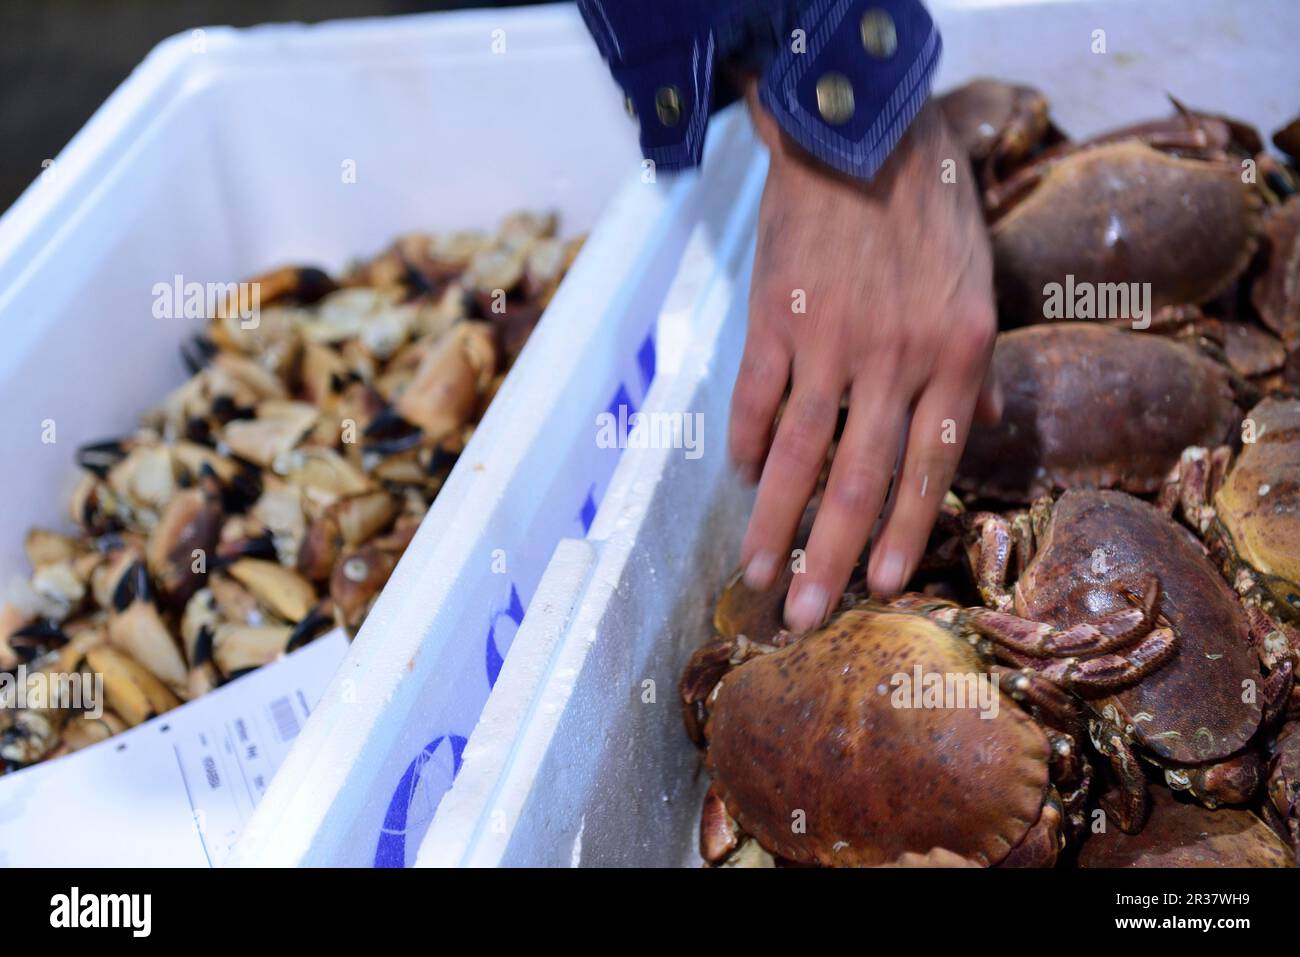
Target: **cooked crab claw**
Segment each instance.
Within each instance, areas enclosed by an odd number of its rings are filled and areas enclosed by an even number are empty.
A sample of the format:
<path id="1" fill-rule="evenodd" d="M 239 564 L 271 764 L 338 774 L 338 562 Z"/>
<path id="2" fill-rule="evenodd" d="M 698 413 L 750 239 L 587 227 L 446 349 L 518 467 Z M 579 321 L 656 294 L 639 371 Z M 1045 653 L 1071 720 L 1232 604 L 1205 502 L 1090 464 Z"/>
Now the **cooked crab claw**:
<path id="1" fill-rule="evenodd" d="M 101 479 L 105 479 L 111 469 L 125 458 L 129 451 L 130 445 L 125 439 L 113 439 L 82 445 L 76 452 L 76 461 L 80 466 Z"/>
<path id="2" fill-rule="evenodd" d="M 291 652 L 308 643 L 334 625 L 334 617 L 330 601 L 326 599 L 313 608 L 311 612 L 295 625 L 291 632 L 285 648 L 286 652 Z"/>
<path id="3" fill-rule="evenodd" d="M 460 453 L 449 449 L 440 444 L 434 447 L 425 466 L 426 472 L 431 475 L 442 473 L 449 473 L 459 459 Z"/>
<path id="4" fill-rule="evenodd" d="M 180 608 L 201 585 L 207 573 L 196 569 L 195 557 L 209 555 L 217 543 L 224 516 L 221 501 L 221 485 L 215 473 L 209 466 L 203 465 L 198 486 L 185 488 L 173 496 L 149 536 L 146 546 L 146 557 L 149 570 L 157 578 L 162 599 L 169 607 Z"/>
<path id="5" fill-rule="evenodd" d="M 218 351 L 217 347 L 210 338 L 203 334 L 196 334 L 181 343 L 180 350 L 181 358 L 188 372 L 192 375 L 198 374 L 202 369 L 206 367 Z"/>
<path id="6" fill-rule="evenodd" d="M 59 624 L 48 619 L 40 618 L 12 631 L 7 639 L 12 650 L 29 662 L 50 649 L 62 646 L 68 642 L 68 636 Z"/>
<path id="7" fill-rule="evenodd" d="M 152 589 L 146 564 L 138 560 L 132 562 L 120 577 L 112 593 L 112 610 L 119 613 L 123 612 L 135 601 L 152 601 Z"/>
<path id="8" fill-rule="evenodd" d="M 423 433 L 421 429 L 404 419 L 390 404 L 374 415 L 362 433 L 365 440 L 362 452 L 386 456 L 395 454 L 419 446 L 423 439 Z"/>
<path id="9" fill-rule="evenodd" d="M 305 304 L 315 303 L 338 287 L 332 278 L 320 268 L 309 266 L 286 266 L 258 276 L 249 281 L 249 285 L 257 285 L 259 294 L 259 304 L 264 306 L 274 302 Z M 217 319 L 234 312 L 229 302 L 217 310 Z"/>
<path id="10" fill-rule="evenodd" d="M 144 562 L 135 561 L 114 592 L 114 611 L 109 615 L 108 630 L 110 643 L 148 671 L 179 697 L 187 694 L 187 669 L 180 649 L 154 603 L 148 571 Z"/>
<path id="11" fill-rule="evenodd" d="M 273 534 L 269 529 L 258 535 L 244 537 L 231 541 L 223 541 L 218 545 L 215 559 L 211 567 L 215 569 L 224 568 L 243 558 L 255 558 L 275 561 L 277 557 Z"/>

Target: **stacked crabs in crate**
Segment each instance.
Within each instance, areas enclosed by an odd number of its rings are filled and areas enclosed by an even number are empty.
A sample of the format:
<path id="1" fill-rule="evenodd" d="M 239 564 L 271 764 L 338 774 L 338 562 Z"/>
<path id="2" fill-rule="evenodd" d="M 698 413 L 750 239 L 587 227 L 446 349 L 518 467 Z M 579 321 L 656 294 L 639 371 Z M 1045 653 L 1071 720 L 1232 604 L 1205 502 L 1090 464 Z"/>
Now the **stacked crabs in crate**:
<path id="1" fill-rule="evenodd" d="M 283 268 L 258 278 L 260 309 L 254 320 L 228 302 L 181 351 L 192 376 L 144 417 L 141 430 L 127 437 L 83 446 L 76 457 L 84 472 L 69 505 L 76 532 L 32 529 L 25 544 L 33 575 L 14 583 L 0 614 L 0 669 L 35 686 L 42 678 L 102 676 L 105 703 L 97 720 L 77 710 L 75 694 L 54 702 L 31 696 L 23 709 L 8 701 L 0 715 L 0 774 L 93 744 L 282 656 L 336 625 L 356 633 L 580 246 L 555 238 L 555 217 L 520 213 L 505 218 L 495 235 L 473 232 L 405 235 L 375 259 L 356 264 L 337 280 L 309 266 Z"/>
<path id="2" fill-rule="evenodd" d="M 750 593 L 737 576 L 717 601 L 713 638 L 693 654 L 680 685 L 687 727 L 712 777 L 700 824 L 700 854 L 712 865 L 1296 866 L 1300 830 L 1300 527 L 1300 120 L 1274 135 L 1277 157 L 1248 124 L 1174 105 L 1173 115 L 1073 143 L 1054 126 L 1043 95 L 1021 86 L 981 79 L 940 98 L 945 114 L 967 148 L 991 233 L 1001 329 L 992 361 L 1006 398 L 1001 424 L 973 431 L 920 570 L 901 597 L 872 596 L 853 586 L 825 627 L 801 636 L 784 631 L 780 613 L 793 570 L 770 593 Z M 901 677 L 938 676 L 933 699 L 897 694 Z M 992 694 L 978 698 L 965 678 L 983 678 Z"/>

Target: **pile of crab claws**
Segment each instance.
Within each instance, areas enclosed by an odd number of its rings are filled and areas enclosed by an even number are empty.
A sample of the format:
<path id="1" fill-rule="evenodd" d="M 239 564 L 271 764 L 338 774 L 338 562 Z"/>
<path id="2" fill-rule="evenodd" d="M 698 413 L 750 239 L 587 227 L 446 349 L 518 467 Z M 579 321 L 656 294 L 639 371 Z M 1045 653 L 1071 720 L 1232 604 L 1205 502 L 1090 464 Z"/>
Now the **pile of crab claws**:
<path id="1" fill-rule="evenodd" d="M 378 256 L 335 278 L 312 266 L 283 266 L 251 279 L 219 304 L 202 330 L 182 341 L 179 354 L 188 378 L 142 417 L 138 432 L 82 445 L 74 455 L 81 474 L 68 506 L 76 533 L 32 529 L 25 544 L 33 575 L 16 583 L 11 601 L 0 605 L 0 671 L 52 666 L 103 671 L 110 708 L 99 721 L 55 710 L 0 714 L 9 749 L 0 744 L 2 766 L 26 765 L 92 744 L 288 654 L 336 625 L 354 634 L 369 612 L 581 244 L 555 239 L 555 217 L 515 214 L 493 233 L 407 234 Z M 250 303 L 258 307 L 257 322 L 247 322 Z"/>

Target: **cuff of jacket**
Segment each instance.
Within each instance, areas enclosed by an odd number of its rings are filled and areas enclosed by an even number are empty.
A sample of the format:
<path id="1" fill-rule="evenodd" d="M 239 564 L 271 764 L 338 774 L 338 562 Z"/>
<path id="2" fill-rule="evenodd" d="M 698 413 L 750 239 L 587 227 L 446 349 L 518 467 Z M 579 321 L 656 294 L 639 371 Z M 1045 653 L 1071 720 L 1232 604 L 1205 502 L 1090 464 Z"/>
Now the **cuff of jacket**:
<path id="1" fill-rule="evenodd" d="M 766 67 L 759 82 L 759 100 L 770 111 L 783 131 L 818 160 L 849 176 L 869 180 L 875 176 L 927 100 L 942 50 L 940 34 L 928 13 L 917 0 L 817 0 L 802 14 L 800 27 L 806 31 L 808 53 L 798 53 L 786 44 Z M 887 14 L 885 40 L 876 32 L 869 39 L 867 17 L 878 17 Z"/>
<path id="2" fill-rule="evenodd" d="M 786 134 L 817 159 L 850 176 L 869 180 L 876 174 L 926 100 L 941 51 L 939 32 L 919 0 L 722 0 L 713 8 L 696 6 L 700 0 L 659 0 L 655 4 L 613 3 L 608 0 L 579 0 L 579 8 L 639 124 L 642 153 L 662 170 L 673 171 L 700 164 L 708 115 L 715 101 L 714 62 L 740 59 L 759 72 L 759 97 Z M 771 49 L 733 49 L 743 36 L 768 35 Z M 756 19 L 764 21 L 764 30 L 746 30 Z"/>

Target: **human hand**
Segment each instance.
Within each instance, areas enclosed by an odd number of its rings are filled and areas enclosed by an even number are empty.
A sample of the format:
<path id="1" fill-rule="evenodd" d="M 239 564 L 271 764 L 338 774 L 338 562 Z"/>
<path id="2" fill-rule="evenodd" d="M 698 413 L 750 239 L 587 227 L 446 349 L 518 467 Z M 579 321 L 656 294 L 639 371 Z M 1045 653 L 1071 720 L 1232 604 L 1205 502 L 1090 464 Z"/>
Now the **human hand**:
<path id="1" fill-rule="evenodd" d="M 733 398 L 728 444 L 742 476 L 759 483 L 757 500 L 741 550 L 746 584 L 762 590 L 776 582 L 833 440 L 843 395 L 849 394 L 849 412 L 805 553 L 804 573 L 796 575 L 785 604 L 786 623 L 797 632 L 818 626 L 835 606 L 882 510 L 900 448 L 905 443 L 893 504 L 873 544 L 867 571 L 870 590 L 887 594 L 901 590 L 919 561 L 964 446 L 973 412 L 990 425 L 1000 417 L 1001 399 L 989 370 L 996 325 L 989 244 L 967 160 L 933 103 L 925 106 L 872 184 L 843 178 L 800 153 L 758 102 L 751 85 L 749 101 L 756 127 L 772 153 L 760 214 L 747 339 Z M 788 383 L 791 393 L 773 435 L 773 426 Z M 802 294 L 807 312 L 797 311 Z"/>

